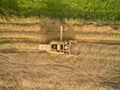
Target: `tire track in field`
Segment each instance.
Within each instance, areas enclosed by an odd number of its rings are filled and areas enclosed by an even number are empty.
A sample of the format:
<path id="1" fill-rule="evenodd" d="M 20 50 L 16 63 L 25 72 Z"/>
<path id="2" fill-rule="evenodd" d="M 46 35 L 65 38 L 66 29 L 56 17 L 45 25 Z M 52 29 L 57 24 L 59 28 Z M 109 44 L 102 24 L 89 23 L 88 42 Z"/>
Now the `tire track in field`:
<path id="1" fill-rule="evenodd" d="M 53 85 L 57 83 L 69 85 L 72 85 L 79 86 L 88 84 L 92 86 L 92 85 L 97 87 L 101 86 L 105 87 L 107 86 L 111 88 L 115 88 L 115 85 L 117 85 L 116 88 L 119 88 L 119 81 L 120 83 L 118 76 L 119 78 L 119 70 L 117 74 L 115 74 L 116 72 L 113 72 L 114 76 L 113 77 L 111 76 L 110 75 L 111 72 L 107 71 L 109 72 L 108 74 L 104 73 L 105 76 L 102 76 L 98 74 L 95 75 L 85 71 L 83 71 L 87 69 L 81 70 L 73 65 L 69 63 L 61 63 L 63 64 L 53 61 L 51 61 L 43 60 L 38 63 L 24 62 L 20 56 L 21 61 L 20 62 L 16 62 L 18 61 L 14 59 L 17 59 L 16 56 L 13 55 L 9 56 L 11 55 L 0 54 L 0 81 L 9 81 L 12 77 L 12 79 L 16 77 L 16 75 L 19 75 L 23 79 L 28 81 L 28 82 L 33 80 L 33 79 L 38 81 L 41 80 L 40 82 L 42 83 L 51 82 Z M 114 79 L 114 78 L 116 79 L 111 81 L 111 79 Z M 42 59 L 42 56 L 40 56 L 41 58 L 39 59 Z M 27 58 L 30 59 L 31 57 Z M 29 84 L 28 88 L 30 86 Z M 108 90 L 110 89 L 105 89 Z M 108 75 L 110 76 L 107 76 Z"/>
<path id="2" fill-rule="evenodd" d="M 56 77 L 62 81 L 65 82 L 69 83 L 70 82 L 71 82 L 78 85 L 80 82 L 78 81 L 80 81 L 84 78 L 84 74 L 83 76 L 81 72 L 80 74 L 80 71 L 73 66 L 68 64 L 64 64 L 62 65 L 58 63 L 53 63 L 55 62 L 49 63 L 45 62 L 40 64 L 24 63 L 18 63 L 13 61 L 15 60 L 11 60 L 14 58 L 10 58 L 6 56 L 2 55 L 0 55 L 0 66 L 1 64 L 0 69 L 1 73 L 0 74 L 0 78 L 3 78 L 3 76 L 8 75 L 20 74 L 23 78 L 27 78 L 26 77 L 30 79 L 30 78 L 34 78 L 35 77 L 40 79 L 45 78 L 47 79 L 48 78 Z"/>

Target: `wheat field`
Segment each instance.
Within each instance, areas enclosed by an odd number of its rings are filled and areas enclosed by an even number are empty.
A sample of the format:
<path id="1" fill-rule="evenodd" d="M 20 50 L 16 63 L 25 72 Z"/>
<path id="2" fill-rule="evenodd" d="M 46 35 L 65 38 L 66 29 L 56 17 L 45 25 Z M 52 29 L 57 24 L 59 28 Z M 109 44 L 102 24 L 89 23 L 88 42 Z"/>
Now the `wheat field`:
<path id="1" fill-rule="evenodd" d="M 34 18 L 29 18 L 25 19 L 23 18 L 19 19 L 15 18 L 16 19 L 10 19 L 10 22 L 0 18 L 0 90 L 120 90 L 120 28 L 115 29 L 108 25 L 85 24 L 85 26 L 76 20 L 65 20 L 64 23 L 63 39 L 73 39 L 78 40 L 78 43 L 73 46 L 71 50 L 72 55 L 65 54 L 61 55 L 53 54 L 49 54 L 45 52 L 40 52 L 38 49 L 40 43 L 49 43 L 50 40 L 59 40 L 59 27 L 62 22 L 54 20 L 47 18 L 40 19 Z"/>

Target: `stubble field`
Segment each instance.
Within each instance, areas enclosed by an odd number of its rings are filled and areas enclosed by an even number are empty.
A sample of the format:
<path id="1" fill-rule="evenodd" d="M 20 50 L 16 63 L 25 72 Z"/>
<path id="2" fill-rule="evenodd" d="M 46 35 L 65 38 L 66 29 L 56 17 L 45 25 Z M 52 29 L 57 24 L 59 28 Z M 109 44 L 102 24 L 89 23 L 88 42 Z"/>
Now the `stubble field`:
<path id="1" fill-rule="evenodd" d="M 51 32 L 51 30 L 56 30 L 60 24 L 53 20 L 47 19 L 40 20 L 34 19 L 23 19 L 18 20 L 13 20 L 11 24 L 1 19 L 0 28 L 0 90 L 120 90 L 120 32 L 119 27 L 117 30 L 105 25 L 101 26 L 88 25 L 73 25 L 74 22 L 66 22 L 64 30 L 64 38 L 69 39 L 75 39 L 79 41 L 78 44 L 74 45 L 72 49 L 72 55 L 65 54 L 61 55 L 53 54 L 49 54 L 44 52 L 40 52 L 38 49 L 40 43 L 46 43 L 53 39 L 59 40 L 59 34 L 56 34 L 58 31 Z M 50 40 L 47 40 L 48 36 L 50 37 Z M 52 37 L 51 35 L 52 32 Z"/>

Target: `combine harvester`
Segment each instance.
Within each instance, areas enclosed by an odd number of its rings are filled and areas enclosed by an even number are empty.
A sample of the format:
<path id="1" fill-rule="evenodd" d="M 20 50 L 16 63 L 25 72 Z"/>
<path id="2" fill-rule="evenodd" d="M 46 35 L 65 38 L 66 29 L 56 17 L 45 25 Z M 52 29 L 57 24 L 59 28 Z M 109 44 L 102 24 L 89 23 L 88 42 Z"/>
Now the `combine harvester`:
<path id="1" fill-rule="evenodd" d="M 68 53 L 66 54 L 71 54 L 71 49 L 73 44 L 77 43 L 77 41 L 73 40 L 65 41 L 61 40 L 63 39 L 63 26 L 60 26 L 60 41 L 52 41 L 48 44 L 40 44 L 39 47 L 40 52 L 41 51 L 45 51 L 49 53 L 58 54 L 63 54 Z"/>

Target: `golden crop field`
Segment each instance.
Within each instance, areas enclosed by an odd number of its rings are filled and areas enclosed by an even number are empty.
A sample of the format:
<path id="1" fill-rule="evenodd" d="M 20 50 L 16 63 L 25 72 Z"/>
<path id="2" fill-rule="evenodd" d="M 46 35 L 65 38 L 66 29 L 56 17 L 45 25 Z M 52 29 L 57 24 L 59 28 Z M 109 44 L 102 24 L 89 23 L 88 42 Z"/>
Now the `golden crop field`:
<path id="1" fill-rule="evenodd" d="M 35 18 L 25 18 L 27 19 L 21 18 L 11 19 L 9 23 L 7 20 L 0 19 L 0 90 L 120 90 L 120 30 L 119 25 L 115 26 L 117 29 L 109 25 L 104 24 L 102 25 L 92 22 L 85 24 L 76 20 L 64 20 L 64 24 L 59 21 L 47 18 L 43 18 L 39 19 Z M 63 36 L 63 40 L 67 40 L 71 39 L 79 42 L 73 46 L 71 50 L 72 54 L 71 55 L 65 54 L 60 55 L 56 54 L 49 54 L 45 52 L 40 52 L 38 49 L 40 43 L 48 43 L 52 40 L 59 40 L 59 26 L 62 24 L 64 27 Z"/>

